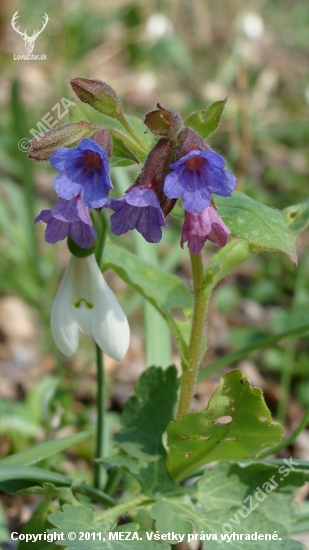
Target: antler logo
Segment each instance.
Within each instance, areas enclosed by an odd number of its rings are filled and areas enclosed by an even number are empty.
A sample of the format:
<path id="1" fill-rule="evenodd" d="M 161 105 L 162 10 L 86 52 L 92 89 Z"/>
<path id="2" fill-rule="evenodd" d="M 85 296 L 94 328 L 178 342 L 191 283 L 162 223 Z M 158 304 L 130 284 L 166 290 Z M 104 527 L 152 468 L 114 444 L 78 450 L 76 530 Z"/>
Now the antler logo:
<path id="1" fill-rule="evenodd" d="M 29 37 L 27 34 L 27 29 L 23 32 L 22 33 L 19 29 L 19 25 L 16 29 L 16 20 L 18 19 L 19 15 L 18 16 L 18 11 L 16 11 L 13 16 L 11 22 L 11 24 L 13 28 L 17 33 L 21 35 L 22 39 L 25 41 L 25 45 L 27 53 L 30 54 L 32 53 L 34 48 L 35 42 L 40 33 L 43 31 L 47 24 L 49 20 L 49 18 L 45 12 L 45 14 L 43 20 L 43 25 L 41 30 L 37 30 L 33 32 L 32 36 Z"/>

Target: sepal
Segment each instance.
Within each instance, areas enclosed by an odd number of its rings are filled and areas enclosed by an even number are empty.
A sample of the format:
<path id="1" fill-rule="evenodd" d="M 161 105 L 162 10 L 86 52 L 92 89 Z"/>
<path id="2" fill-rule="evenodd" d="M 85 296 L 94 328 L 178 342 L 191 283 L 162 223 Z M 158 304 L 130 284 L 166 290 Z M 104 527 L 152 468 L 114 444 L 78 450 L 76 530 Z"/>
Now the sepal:
<path id="1" fill-rule="evenodd" d="M 108 131 L 104 129 L 100 129 L 96 131 L 89 137 L 98 143 L 106 152 L 106 157 L 107 161 L 109 161 L 111 157 L 113 148 L 113 144 L 112 139 Z"/>
<path id="2" fill-rule="evenodd" d="M 27 143 L 26 147 L 31 150 L 28 155 L 29 158 L 35 161 L 45 161 L 49 160 L 51 154 L 60 147 L 73 147 L 78 144 L 81 139 L 88 137 L 98 128 L 97 124 L 84 121 L 80 121 L 75 123 L 69 123 L 60 127 L 52 129 L 45 133 L 39 135 L 35 137 Z"/>
<path id="3" fill-rule="evenodd" d="M 138 177 L 128 191 L 134 187 L 139 186 L 143 187 L 148 186 L 155 190 L 158 196 L 161 208 L 165 217 L 171 211 L 177 200 L 170 199 L 164 194 L 163 187 L 165 179 L 170 169 L 169 167 L 173 156 L 173 143 L 171 139 L 161 138 L 150 152 Z"/>
<path id="4" fill-rule="evenodd" d="M 80 258 L 84 258 L 89 256 L 94 253 L 95 249 L 95 244 L 89 248 L 83 248 L 78 245 L 72 238 L 69 234 L 67 240 L 67 245 L 70 252 L 73 256 Z"/>
<path id="5" fill-rule="evenodd" d="M 180 117 L 177 112 L 163 107 L 158 102 L 157 109 L 149 112 L 145 115 L 144 122 L 153 134 L 162 136 L 171 137 L 178 133 L 182 125 L 182 121 Z"/>
<path id="6" fill-rule="evenodd" d="M 95 109 L 101 113 L 117 119 L 122 113 L 122 108 L 121 103 L 115 91 L 105 82 L 95 79 L 90 79 L 79 77 L 72 79 L 70 82 L 73 89 L 78 98 L 83 102 L 90 105 Z"/>
<path id="7" fill-rule="evenodd" d="M 177 161 L 187 154 L 191 150 L 201 150 L 205 147 L 203 141 L 199 135 L 190 128 L 185 128 L 181 130 L 178 136 L 178 144 L 176 152 L 175 159 Z"/>

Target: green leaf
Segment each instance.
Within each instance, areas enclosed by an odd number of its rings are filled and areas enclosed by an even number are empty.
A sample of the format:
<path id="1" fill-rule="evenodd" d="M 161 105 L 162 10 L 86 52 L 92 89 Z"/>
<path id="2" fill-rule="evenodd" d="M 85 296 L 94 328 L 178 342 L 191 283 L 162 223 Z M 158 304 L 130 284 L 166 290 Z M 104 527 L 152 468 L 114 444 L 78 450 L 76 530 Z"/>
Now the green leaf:
<path id="1" fill-rule="evenodd" d="M 266 250 L 277 250 L 283 252 L 289 256 L 296 265 L 297 261 L 296 250 L 297 239 L 297 235 L 287 227 L 281 212 L 261 204 L 242 193 L 235 191 L 231 197 L 216 197 L 216 203 L 219 214 L 230 229 L 233 236 L 242 238 L 248 241 L 254 245 Z"/>
<path id="2" fill-rule="evenodd" d="M 206 513 L 201 509 L 197 508 L 188 497 L 176 498 L 170 498 L 159 495 L 156 504 L 152 507 L 151 514 L 156 521 L 156 528 L 161 533 L 168 533 L 173 525 L 173 531 L 179 533 L 186 535 L 184 540 L 189 540 L 188 535 L 198 532 L 199 538 L 194 539 L 202 541 L 207 550 L 219 550 L 223 541 L 220 536 L 226 536 L 226 533 L 241 533 L 245 534 L 264 533 L 272 534 L 276 531 L 281 538 L 287 535 L 287 529 L 283 526 L 271 521 L 260 511 L 256 511 L 244 520 L 246 525 L 242 524 L 243 518 L 237 516 L 238 508 L 234 507 L 227 510 L 223 509 L 216 509 Z M 231 540 L 224 538 L 227 545 L 222 547 L 234 550 L 248 550 L 248 548 L 255 550 L 265 550 L 265 541 L 250 541 L 250 546 L 246 540 Z M 302 545 L 298 546 L 294 541 L 279 541 L 271 542 L 269 547 L 279 550 L 302 550 Z M 221 486 L 221 491 L 225 492 L 227 488 Z"/>
<path id="3" fill-rule="evenodd" d="M 185 126 L 189 126 L 191 128 L 195 131 L 204 139 L 216 132 L 220 124 L 221 120 L 227 100 L 227 96 L 224 100 L 217 101 L 210 105 L 205 109 L 193 112 L 187 117 L 184 121 Z"/>
<path id="4" fill-rule="evenodd" d="M 307 479 L 308 473 L 293 471 L 293 466 L 289 467 L 285 464 L 285 473 L 276 466 L 259 463 L 242 465 L 223 462 L 205 469 L 203 476 L 196 484 L 189 487 L 193 492 L 191 498 L 187 495 L 159 495 L 151 511 L 151 515 L 156 521 L 156 528 L 162 533 L 168 532 L 172 524 L 174 532 L 189 534 L 195 533 L 199 534 L 198 541 L 203 542 L 207 550 L 216 550 L 220 548 L 222 543 L 221 536 L 227 533 L 243 534 L 243 539 L 246 535 L 255 533 L 272 534 L 277 531 L 279 538 L 285 537 L 291 530 L 291 502 L 294 490 L 298 487 L 302 486 Z M 268 545 L 277 550 L 293 550 L 303 548 L 292 540 L 277 540 Z M 249 547 L 248 540 L 234 540 L 232 536 L 227 547 L 236 550 L 245 550 Z M 265 550 L 265 541 L 250 540 L 250 547 L 259 550 Z M 208 539 L 203 536 L 206 532 Z"/>
<path id="5" fill-rule="evenodd" d="M 309 223 L 309 200 L 305 201 L 305 202 L 285 208 L 282 212 L 286 223 L 289 228 L 294 231 L 300 233 L 308 227 Z"/>
<path id="6" fill-rule="evenodd" d="M 173 413 L 177 397 L 178 383 L 176 367 L 172 366 L 165 370 L 160 368 L 150 367 L 143 373 L 135 387 L 135 395 L 129 399 L 123 411 L 122 420 L 123 427 L 115 436 L 115 440 L 119 446 L 127 452 L 132 457 L 141 459 L 154 460 L 159 456 L 165 453 L 162 441 L 162 435 L 165 430 L 167 425 L 173 417 Z"/>
<path id="7" fill-rule="evenodd" d="M 224 247 L 219 250 L 211 259 L 208 264 L 205 274 L 206 281 L 213 288 L 225 277 L 243 263 L 256 255 L 260 250 L 260 249 L 250 244 L 247 241 L 234 239 Z"/>
<path id="8" fill-rule="evenodd" d="M 126 115 L 126 118 L 135 132 L 138 134 L 143 141 L 145 145 L 146 149 L 150 150 L 153 146 L 155 144 L 156 140 L 152 133 L 147 130 L 144 123 L 140 118 L 133 115 Z"/>
<path id="9" fill-rule="evenodd" d="M 174 319 L 173 308 L 181 308 L 187 319 L 192 313 L 192 295 L 186 286 L 174 275 L 165 272 L 146 261 L 124 249 L 117 246 L 107 241 L 104 252 L 103 265 L 103 270 L 110 268 L 114 270 L 129 286 L 133 288 L 154 306 L 161 314 L 168 324 L 173 335 L 176 341 L 179 346 L 181 355 L 184 356 L 188 342 L 188 332 L 185 326 L 182 332 L 182 324 Z"/>
<path id="10" fill-rule="evenodd" d="M 284 526 L 291 530 L 291 501 L 294 490 L 304 485 L 308 478 L 308 473 L 293 470 L 294 466 L 288 458 L 283 467 L 261 463 L 233 464 L 226 462 L 220 463 L 214 468 L 206 469 L 197 486 L 196 497 L 206 514 L 215 509 L 229 509 L 235 506 L 242 507 L 246 497 L 250 494 L 255 503 L 259 502 L 258 508 L 267 518 Z M 249 497 L 245 503 L 249 509 L 251 500 Z M 256 491 L 261 491 L 261 495 L 255 496 Z M 222 486 L 225 486 L 225 491 L 222 491 Z"/>
<path id="11" fill-rule="evenodd" d="M 236 370 L 229 373 L 221 378 L 219 386 L 210 399 L 207 408 L 203 411 L 187 414 L 182 418 L 171 423 L 167 429 L 169 450 L 167 460 L 167 468 L 174 479 L 179 480 L 187 476 L 202 466 L 214 460 L 235 460 L 248 458 L 256 456 L 264 447 L 271 446 L 279 442 L 282 436 L 282 429 L 279 424 L 271 421 L 270 413 L 264 401 L 262 391 L 258 388 L 252 388 L 247 379 L 240 371 Z"/>
<path id="12" fill-rule="evenodd" d="M 0 468 L 4 465 L 13 465 L 30 466 L 46 459 L 88 438 L 92 434 L 89 432 L 81 432 L 76 434 L 45 442 L 15 454 L 6 457 L 0 460 Z"/>
<path id="13" fill-rule="evenodd" d="M 33 486 L 26 489 L 22 489 L 17 493 L 21 496 L 34 495 L 46 496 L 50 500 L 54 499 L 63 503 L 68 503 L 74 505 L 80 505 L 80 503 L 74 496 L 71 488 L 67 487 L 57 487 L 51 483 L 43 483 L 42 486 Z"/>
<path id="14" fill-rule="evenodd" d="M 112 468 L 116 468 L 132 473 L 132 475 L 139 474 L 140 469 L 147 466 L 146 460 L 142 460 L 134 458 L 126 453 L 122 452 L 115 457 L 109 458 L 98 459 L 95 461 L 103 463 L 105 468 L 108 469 Z"/>
<path id="15" fill-rule="evenodd" d="M 54 472 L 31 466 L 9 465 L 0 465 L 0 479 L 1 487 L 5 489 L 5 492 L 14 493 L 22 489 L 29 488 L 29 482 L 41 483 L 48 482 L 60 486 L 71 487 L 73 483 L 73 480 L 61 474 Z M 109 506 L 116 504 L 113 498 L 101 491 L 83 484 L 76 484 L 75 490 L 80 493 L 90 495 L 95 500 Z M 18 479 L 18 484 L 13 481 Z"/>
<path id="16" fill-rule="evenodd" d="M 41 468 L 16 465 L 4 465 L 0 464 L 0 482 L 5 481 L 19 479 L 23 480 L 27 480 L 38 482 L 48 482 L 55 483 L 61 485 L 65 485 L 70 486 L 72 482 L 71 480 L 61 474 L 41 469 Z"/>
<path id="17" fill-rule="evenodd" d="M 130 164 L 139 162 L 135 155 L 123 141 L 115 136 L 113 136 L 113 154 L 112 158 L 113 162 L 110 164 L 113 166 L 118 165 L 117 162 L 119 160 L 129 160 Z"/>
<path id="18" fill-rule="evenodd" d="M 98 511 L 92 508 L 84 506 L 77 507 L 69 505 L 64 505 L 62 511 L 58 511 L 51 514 L 48 519 L 58 529 L 49 530 L 49 532 L 63 533 L 63 540 L 57 543 L 71 550 L 102 550 L 102 548 L 109 550 L 146 550 L 168 550 L 169 546 L 165 543 L 160 541 L 148 541 L 145 530 L 139 530 L 139 525 L 135 523 L 128 523 L 115 528 L 117 517 L 117 510 L 112 509 L 104 513 Z M 109 531 L 118 532 L 130 532 L 136 537 L 132 540 L 109 540 Z M 81 533 L 90 533 L 92 537 L 88 541 L 81 537 Z M 75 540 L 70 540 L 72 532 L 76 534 Z"/>

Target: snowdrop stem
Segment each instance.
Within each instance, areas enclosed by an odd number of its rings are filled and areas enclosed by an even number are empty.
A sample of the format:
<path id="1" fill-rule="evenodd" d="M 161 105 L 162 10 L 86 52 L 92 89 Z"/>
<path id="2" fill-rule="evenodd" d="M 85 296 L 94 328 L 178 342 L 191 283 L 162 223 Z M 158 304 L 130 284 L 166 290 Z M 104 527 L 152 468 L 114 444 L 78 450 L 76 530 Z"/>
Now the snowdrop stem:
<path id="1" fill-rule="evenodd" d="M 190 254 L 193 278 L 194 302 L 194 308 L 189 346 L 188 348 L 186 362 L 183 363 L 183 372 L 181 382 L 181 388 L 177 414 L 177 418 L 181 418 L 185 414 L 190 412 L 191 401 L 193 396 L 197 373 L 202 357 L 205 322 L 207 308 L 210 291 L 210 287 L 205 284 L 202 259 L 201 254 Z"/>
<path id="2" fill-rule="evenodd" d="M 104 434 L 105 412 L 105 392 L 103 354 L 99 346 L 96 343 L 96 352 L 97 374 L 97 416 L 96 439 L 95 459 L 100 459 L 103 457 L 104 449 Z M 95 462 L 94 483 L 94 487 L 98 489 L 102 489 L 102 477 L 103 471 L 102 464 Z"/>

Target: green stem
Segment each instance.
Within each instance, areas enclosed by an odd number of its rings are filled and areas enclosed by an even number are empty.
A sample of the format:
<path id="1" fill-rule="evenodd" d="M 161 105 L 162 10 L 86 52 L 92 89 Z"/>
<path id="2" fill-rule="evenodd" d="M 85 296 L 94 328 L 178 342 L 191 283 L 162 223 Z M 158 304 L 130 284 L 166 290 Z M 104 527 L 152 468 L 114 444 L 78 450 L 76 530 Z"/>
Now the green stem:
<path id="1" fill-rule="evenodd" d="M 260 459 L 260 458 L 264 458 L 272 454 L 274 454 L 278 452 L 289 445 L 292 444 L 297 437 L 306 426 L 309 420 L 309 409 L 308 409 L 305 414 L 299 425 L 290 436 L 275 446 L 260 453 L 257 458 Z"/>
<path id="2" fill-rule="evenodd" d="M 177 418 L 181 418 L 185 414 L 189 412 L 197 374 L 201 359 L 201 352 L 203 340 L 205 320 L 208 300 L 210 292 L 210 287 L 205 285 L 204 280 L 204 275 L 201 254 L 196 255 L 190 254 L 191 260 L 193 278 L 194 300 L 194 307 L 191 333 L 186 362 L 183 363 L 183 373 L 181 383 L 180 397 L 178 407 Z"/>
<path id="3" fill-rule="evenodd" d="M 105 403 L 104 371 L 103 359 L 103 355 L 102 351 L 96 343 L 96 352 L 97 374 L 97 421 L 96 444 L 95 459 L 99 459 L 103 458 L 104 444 L 104 425 Z M 103 474 L 102 465 L 99 463 L 95 462 L 94 483 L 94 487 L 100 490 L 102 483 L 102 472 Z"/>
<path id="4" fill-rule="evenodd" d="M 113 495 L 116 491 L 119 485 L 122 475 L 122 471 L 117 468 L 111 468 L 108 472 L 108 478 L 106 483 L 104 489 L 105 494 L 109 495 Z"/>
<path id="5" fill-rule="evenodd" d="M 97 488 L 91 487 L 92 486 L 82 484 L 82 485 L 77 486 L 74 490 L 77 494 L 78 493 L 86 495 L 92 499 L 93 501 L 102 503 L 103 504 L 108 507 L 113 507 L 116 505 L 116 501 L 108 494 L 96 489 Z M 72 479 L 71 484 L 72 486 L 73 481 Z"/>
<path id="6" fill-rule="evenodd" d="M 114 506 L 111 510 L 105 511 L 99 516 L 97 518 L 97 522 L 104 518 L 104 521 L 108 522 L 110 516 L 113 520 L 116 516 L 120 516 L 132 509 L 143 504 L 146 504 L 155 502 L 155 498 L 150 497 L 146 497 L 145 495 L 141 494 L 128 501 Z"/>
<path id="7" fill-rule="evenodd" d="M 117 116 L 117 119 L 128 132 L 133 138 L 140 146 L 144 152 L 148 152 L 148 150 L 146 146 L 145 148 L 145 144 L 140 137 L 134 130 L 125 117 L 122 113 Z"/>

